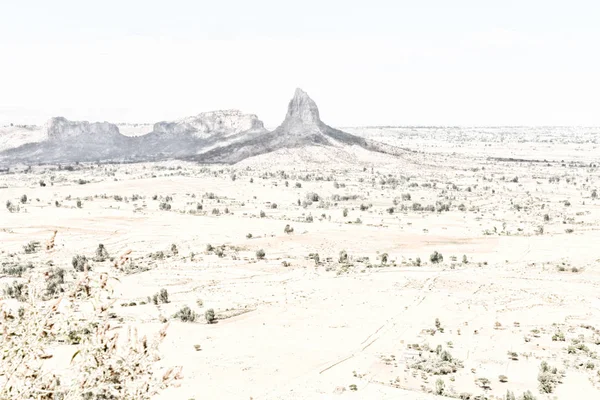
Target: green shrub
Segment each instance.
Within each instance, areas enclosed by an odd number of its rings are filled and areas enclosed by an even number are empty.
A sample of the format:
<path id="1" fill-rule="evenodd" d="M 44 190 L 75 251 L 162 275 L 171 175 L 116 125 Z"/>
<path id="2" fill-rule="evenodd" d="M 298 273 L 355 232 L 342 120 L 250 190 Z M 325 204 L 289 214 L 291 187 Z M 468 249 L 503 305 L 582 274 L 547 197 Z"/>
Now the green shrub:
<path id="1" fill-rule="evenodd" d="M 442 254 L 437 252 L 438 251 L 433 251 L 435 252 L 430 255 L 430 261 L 435 264 L 442 262 L 443 262 L 443 256 Z"/>
<path id="2" fill-rule="evenodd" d="M 40 250 L 41 246 L 40 242 L 38 241 L 31 241 L 26 245 L 24 247 L 24 251 L 26 254 L 30 254 L 35 253 Z"/>
<path id="3" fill-rule="evenodd" d="M 348 261 L 348 255 L 346 251 L 345 250 L 341 250 L 339 254 L 339 263 L 347 263 Z"/>
<path id="4" fill-rule="evenodd" d="M 211 309 L 206 310 L 205 314 L 205 318 L 208 324 L 213 324 L 216 319 L 214 309 L 210 308 Z"/>
<path id="5" fill-rule="evenodd" d="M 198 316 L 195 312 L 190 309 L 187 305 L 183 307 L 173 315 L 173 318 L 179 319 L 183 322 L 195 322 Z"/>
<path id="6" fill-rule="evenodd" d="M 22 282 L 13 281 L 12 283 L 5 286 L 3 290 L 4 295 L 10 298 L 13 298 L 19 301 L 25 301 L 27 293 L 27 286 Z"/>
<path id="7" fill-rule="evenodd" d="M 159 300 L 163 303 L 167 303 L 169 302 L 169 298 L 167 290 L 163 288 L 163 289 L 160 290 L 159 295 Z"/>
<path id="8" fill-rule="evenodd" d="M 94 261 L 99 262 L 103 262 L 109 259 L 109 254 L 104 245 L 103 244 L 99 244 L 97 249 L 96 250 L 95 254 Z"/>
<path id="9" fill-rule="evenodd" d="M 88 263 L 86 256 L 82 255 L 75 255 L 72 260 L 72 265 L 75 270 L 79 272 L 83 272 L 86 270 L 91 270 L 91 269 Z"/>
<path id="10" fill-rule="evenodd" d="M 64 289 L 62 287 L 65 281 L 64 280 L 66 271 L 62 268 L 52 268 L 47 274 L 46 283 L 46 287 L 45 298 L 51 298 L 60 293 L 64 292 Z"/>

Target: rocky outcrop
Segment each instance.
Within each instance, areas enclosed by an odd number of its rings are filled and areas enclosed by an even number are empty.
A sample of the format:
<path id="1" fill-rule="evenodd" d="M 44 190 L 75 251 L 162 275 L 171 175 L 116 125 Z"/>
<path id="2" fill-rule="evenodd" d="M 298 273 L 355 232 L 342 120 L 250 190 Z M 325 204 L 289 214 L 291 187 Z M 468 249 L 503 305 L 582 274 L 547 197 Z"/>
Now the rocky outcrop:
<path id="1" fill-rule="evenodd" d="M 90 123 L 86 121 L 70 121 L 63 117 L 54 117 L 49 120 L 46 125 L 47 137 L 49 141 L 78 141 L 111 142 L 125 136 L 120 134 L 119 129 L 116 125 L 106 122 L 100 122 Z"/>
<path id="2" fill-rule="evenodd" d="M 244 132 L 250 132 L 265 131 L 263 122 L 258 119 L 256 115 L 250 114 L 245 114 L 238 110 L 222 110 L 202 113 L 195 116 L 185 118 L 178 121 L 168 122 L 160 122 L 155 124 L 153 131 L 158 134 L 166 136 L 178 136 L 182 134 L 189 134 L 200 139 L 207 139 L 214 136 L 226 137 Z"/>
<path id="3" fill-rule="evenodd" d="M 282 124 L 273 131 L 247 138 L 228 145 L 215 148 L 209 151 L 190 158 L 201 162 L 212 163 L 236 163 L 246 158 L 286 148 L 293 148 L 311 145 L 334 146 L 355 145 L 374 151 L 396 154 L 401 153 L 390 146 L 386 147 L 370 142 L 360 137 L 338 130 L 327 125 L 320 120 L 319 111 L 315 102 L 302 89 L 296 89 L 294 96 L 288 105 L 286 116 Z"/>
<path id="4" fill-rule="evenodd" d="M 141 136 L 134 156 L 139 159 L 144 157 L 161 158 L 178 158 L 195 155 L 204 149 L 226 144 L 238 137 L 243 136 L 245 137 L 266 132 L 263 123 L 254 114 L 245 114 L 237 110 L 222 110 L 203 113 L 176 121 L 168 122 L 160 122 L 155 124 L 152 132 L 147 135 Z"/>

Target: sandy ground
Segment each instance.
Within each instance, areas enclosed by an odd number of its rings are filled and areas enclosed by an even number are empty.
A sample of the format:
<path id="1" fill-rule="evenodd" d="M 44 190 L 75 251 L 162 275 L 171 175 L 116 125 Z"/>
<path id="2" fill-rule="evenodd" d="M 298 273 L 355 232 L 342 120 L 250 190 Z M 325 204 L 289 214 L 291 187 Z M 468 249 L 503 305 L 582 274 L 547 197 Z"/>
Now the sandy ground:
<path id="1" fill-rule="evenodd" d="M 501 399 L 509 389 L 518 396 L 530 389 L 538 399 L 600 399 L 599 367 L 600 330 L 600 200 L 591 196 L 600 176 L 595 164 L 595 143 L 579 144 L 577 135 L 563 147 L 543 141 L 548 137 L 535 131 L 524 141 L 499 142 L 499 133 L 489 133 L 491 140 L 465 139 L 460 146 L 422 134 L 409 141 L 391 131 L 366 133 L 410 149 L 402 160 L 355 150 L 309 148 L 257 157 L 234 166 L 202 166 L 173 162 L 150 164 L 74 166 L 75 171 L 34 166 L 29 173 L 14 171 L 0 176 L 0 199 L 21 205 L 19 213 L 0 210 L 1 255 L 17 254 L 24 261 L 50 258 L 67 269 L 74 254 L 92 255 L 101 242 L 114 257 L 131 248 L 136 263 L 147 263 L 150 271 L 119 276 L 116 313 L 127 323 L 151 332 L 186 304 L 202 316 L 195 324 L 172 320 L 162 351 L 161 365 L 183 365 L 182 385 L 164 391 L 160 399 L 434 399 L 437 379 L 444 381 L 443 395 L 471 394 Z M 441 376 L 416 368 L 420 360 L 431 366 L 439 344 L 458 361 L 456 371 Z M 539 393 L 538 370 L 542 360 L 565 372 L 552 394 Z M 31 240 L 46 241 L 57 229 L 57 249 L 51 254 L 23 255 L 22 247 Z M 144 300 L 162 288 L 169 290 L 169 304 L 126 306 L 119 305 Z M 449 211 L 418 211 L 412 204 L 435 205 L 450 204 Z M 203 314 L 208 307 L 216 310 L 217 324 L 206 324 Z M 225 247 L 221 257 L 207 250 L 207 244 Z M 147 254 L 161 251 L 168 256 L 149 263 Z M 441 263 L 429 261 L 434 250 L 444 255 Z M 496 161 L 511 157 L 548 162 Z M 266 251 L 265 260 L 257 260 L 258 249 Z M 320 264 L 307 256 L 318 252 Z M 349 255 L 346 261 L 339 259 L 342 249 Z M 566 341 L 552 339 L 560 331 Z M 283 233 L 287 223 L 295 232 Z M 172 209 L 159 209 L 167 201 Z M 313 192 L 320 200 L 309 202 Z M 93 268 L 110 268 L 100 263 Z"/>

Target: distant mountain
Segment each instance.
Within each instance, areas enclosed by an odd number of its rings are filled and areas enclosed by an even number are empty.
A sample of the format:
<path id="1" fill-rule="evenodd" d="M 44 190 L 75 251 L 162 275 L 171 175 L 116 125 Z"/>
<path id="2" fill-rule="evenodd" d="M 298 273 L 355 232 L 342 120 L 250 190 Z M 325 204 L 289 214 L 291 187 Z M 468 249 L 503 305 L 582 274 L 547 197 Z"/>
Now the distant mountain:
<path id="1" fill-rule="evenodd" d="M 402 150 L 386 145 L 381 144 L 332 128 L 321 121 L 316 103 L 302 90 L 298 88 L 288 106 L 288 111 L 282 124 L 273 131 L 238 139 L 237 141 L 231 144 L 217 147 L 211 150 L 195 156 L 188 157 L 188 159 L 206 163 L 235 163 L 247 158 L 275 151 L 280 149 L 295 148 L 311 145 L 332 146 L 359 146 L 368 150 L 397 155 L 402 153 Z"/>
<path id="2" fill-rule="evenodd" d="M 167 159 L 180 159 L 208 163 L 235 163 L 247 158 L 283 149 L 295 149 L 310 146 L 323 146 L 336 147 L 336 151 L 327 154 L 338 154 L 346 146 L 356 146 L 363 149 L 395 155 L 402 154 L 403 150 L 379 143 L 332 128 L 321 121 L 316 103 L 303 91 L 298 88 L 288 106 L 288 111 L 282 124 L 273 131 L 267 131 L 256 115 L 243 113 L 237 110 L 212 111 L 170 122 L 166 121 L 155 123 L 150 133 L 139 134 L 148 130 L 149 125 L 139 124 L 133 125 L 121 124 L 129 135 L 123 135 L 116 124 L 105 122 L 70 121 L 62 117 L 52 118 L 43 129 L 32 130 L 30 143 L 23 144 L 27 139 L 23 131 L 17 135 L 5 131 L 6 143 L 5 150 L 0 152 L 0 164 L 7 165 L 18 163 L 53 163 L 85 161 L 153 161 Z M 16 144 L 15 148 L 6 148 L 12 143 Z"/>
<path id="3" fill-rule="evenodd" d="M 0 161 L 6 162 L 11 161 L 15 163 L 43 163 L 89 161 L 120 159 L 129 155 L 134 143 L 133 139 L 120 134 L 117 126 L 107 122 L 90 123 L 86 121 L 70 121 L 62 117 L 56 117 L 49 120 L 44 129 L 45 133 L 44 140 L 25 144 L 14 148 L 3 151 L 0 155 Z"/>
<path id="4" fill-rule="evenodd" d="M 267 132 L 262 122 L 255 115 L 242 113 L 236 110 L 227 110 L 202 113 L 198 115 L 171 122 L 160 122 L 153 125 L 152 132 L 136 136 L 126 136 L 121 134 L 118 126 L 107 122 L 70 121 L 62 117 L 51 118 L 43 129 L 25 130 L 16 135 L 17 128 L 6 129 L 3 139 L 7 141 L 4 151 L 0 152 L 0 162 L 4 164 L 25 163 L 51 163 L 85 161 L 148 161 L 192 156 L 205 149 L 235 141 L 237 137 L 249 137 Z M 29 131 L 36 133 L 27 137 Z"/>

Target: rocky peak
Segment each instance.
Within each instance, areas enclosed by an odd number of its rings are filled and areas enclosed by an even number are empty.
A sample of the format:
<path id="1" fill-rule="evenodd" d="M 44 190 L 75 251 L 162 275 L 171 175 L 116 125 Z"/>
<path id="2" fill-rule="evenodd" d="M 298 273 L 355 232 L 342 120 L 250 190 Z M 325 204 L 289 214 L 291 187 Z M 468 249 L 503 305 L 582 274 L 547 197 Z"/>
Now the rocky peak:
<path id="1" fill-rule="evenodd" d="M 286 117 L 286 121 L 291 120 L 309 125 L 312 124 L 316 124 L 320 122 L 319 112 L 316 103 L 310 98 L 306 92 L 299 88 L 297 88 L 293 97 L 288 106 L 288 111 Z"/>

